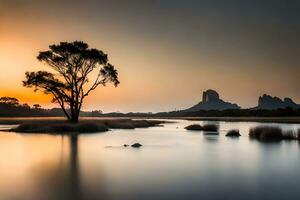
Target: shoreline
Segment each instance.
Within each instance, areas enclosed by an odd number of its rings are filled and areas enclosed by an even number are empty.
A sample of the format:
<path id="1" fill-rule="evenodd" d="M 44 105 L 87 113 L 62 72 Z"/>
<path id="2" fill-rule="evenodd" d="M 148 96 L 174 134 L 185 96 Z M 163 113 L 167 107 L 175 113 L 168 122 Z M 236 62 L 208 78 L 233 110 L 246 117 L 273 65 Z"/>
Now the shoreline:
<path id="1" fill-rule="evenodd" d="M 112 129 L 124 129 L 147 128 L 157 126 L 167 122 L 160 120 L 153 120 L 131 119 L 82 119 L 77 123 L 72 123 L 67 121 L 63 119 L 25 119 L 11 120 L 7 119 L 5 120 L 0 120 L 0 124 L 5 125 L 16 125 L 18 126 L 7 129 L 1 130 L 0 131 L 7 132 L 26 133 L 35 134 L 33 133 L 55 134 L 62 135 L 70 133 L 76 133 L 80 134 L 85 133 L 93 133 L 104 132 L 108 131 Z"/>
<path id="2" fill-rule="evenodd" d="M 257 122 L 276 123 L 283 123 L 300 124 L 300 117 L 172 117 L 164 119 L 178 119 L 192 121 L 215 121 L 234 122 Z"/>
<path id="3" fill-rule="evenodd" d="M 213 121 L 236 122 L 255 122 L 278 123 L 291 123 L 300 124 L 300 117 L 156 117 L 152 117 L 148 116 L 150 117 L 83 117 L 79 119 L 82 121 L 88 121 L 93 120 L 97 121 L 114 120 L 164 120 L 162 119 L 171 120 L 177 120 L 200 121 Z M 41 121 L 51 121 L 49 122 L 58 121 L 62 121 L 66 119 L 62 117 L 0 117 L 0 125 L 15 125 L 23 123 Z"/>

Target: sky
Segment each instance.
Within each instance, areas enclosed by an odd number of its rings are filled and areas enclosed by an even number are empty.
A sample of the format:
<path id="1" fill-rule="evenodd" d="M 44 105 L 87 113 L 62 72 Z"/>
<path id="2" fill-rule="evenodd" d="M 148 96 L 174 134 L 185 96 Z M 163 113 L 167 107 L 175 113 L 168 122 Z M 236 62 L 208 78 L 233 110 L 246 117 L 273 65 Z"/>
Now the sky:
<path id="1" fill-rule="evenodd" d="M 106 0 L 90 1 L 26 0 L 0 0 L 0 96 L 13 96 L 31 104 L 38 103 L 48 108 L 56 106 L 50 103 L 50 97 L 22 86 L 26 71 L 48 70 L 48 66 L 36 60 L 39 51 L 47 50 L 49 45 L 65 41 L 83 40 L 93 48 L 101 49 L 108 54 L 110 62 L 118 69 L 121 84 L 116 89 L 112 86 L 100 87 L 86 99 L 83 110 L 97 109 L 107 112 L 154 112 L 188 108 L 201 101 L 203 91 L 209 89 L 217 90 L 223 100 L 237 103 L 244 108 L 257 106 L 258 97 L 265 93 L 282 98 L 289 97 L 300 103 L 300 1 L 294 0 L 196 0 Z"/>

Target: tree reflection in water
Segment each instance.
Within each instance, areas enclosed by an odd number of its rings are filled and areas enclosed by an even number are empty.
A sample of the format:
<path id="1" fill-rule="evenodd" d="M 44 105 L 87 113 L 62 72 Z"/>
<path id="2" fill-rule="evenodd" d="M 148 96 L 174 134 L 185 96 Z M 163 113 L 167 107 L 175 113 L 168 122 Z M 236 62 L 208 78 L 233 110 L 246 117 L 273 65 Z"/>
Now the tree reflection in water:
<path id="1" fill-rule="evenodd" d="M 70 134 L 69 136 L 65 136 L 61 136 L 61 146 L 59 162 L 58 163 L 46 156 L 44 160 L 40 161 L 39 164 L 34 166 L 31 171 L 32 177 L 33 183 L 34 181 L 35 192 L 34 192 L 23 197 L 23 199 L 37 200 L 41 199 L 46 200 L 77 200 L 90 199 L 88 198 L 83 198 L 81 191 L 80 175 L 78 155 L 78 134 Z M 68 144 L 66 147 L 65 144 L 66 144 L 65 139 L 67 137 L 68 139 Z M 65 154 L 65 150 L 68 150 L 68 154 Z"/>
<path id="2" fill-rule="evenodd" d="M 101 164 L 97 163 L 93 163 L 97 166 L 97 170 L 92 173 L 88 172 L 86 180 L 92 180 L 95 182 L 88 182 L 85 187 L 83 186 L 80 165 L 81 163 L 79 158 L 80 136 L 76 134 L 71 134 L 69 135 L 61 136 L 59 148 L 57 156 L 58 160 L 45 154 L 41 160 L 31 168 L 31 180 L 34 184 L 34 192 L 31 192 L 22 196 L 23 200 L 88 200 L 109 199 L 105 185 L 104 178 L 101 170 Z"/>
<path id="3" fill-rule="evenodd" d="M 80 176 L 79 172 L 78 153 L 78 135 L 76 134 L 72 134 L 69 136 L 70 140 L 70 177 L 69 175 L 70 181 L 70 187 L 69 192 L 71 199 L 78 200 L 84 199 L 82 197 L 82 196 L 80 188 Z"/>

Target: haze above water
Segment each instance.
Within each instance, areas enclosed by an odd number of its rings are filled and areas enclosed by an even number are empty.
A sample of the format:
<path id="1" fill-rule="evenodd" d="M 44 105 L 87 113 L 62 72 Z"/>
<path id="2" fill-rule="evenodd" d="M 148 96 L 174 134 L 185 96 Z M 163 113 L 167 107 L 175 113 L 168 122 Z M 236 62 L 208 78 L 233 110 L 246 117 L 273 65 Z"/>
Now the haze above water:
<path id="1" fill-rule="evenodd" d="M 202 123 L 220 123 L 220 135 L 212 135 L 208 133 L 188 131 L 184 130 L 185 126 L 194 123 L 190 121 L 176 120 L 177 123 L 166 124 L 162 127 L 130 130 L 114 130 L 100 134 L 81 135 L 77 137 L 42 135 L 28 135 L 0 132 L 0 199 L 9 200 L 86 199 L 237 199 L 298 199 L 300 195 L 299 187 L 300 183 L 300 144 L 296 141 L 287 141 L 272 143 L 264 143 L 248 139 L 248 129 L 262 123 L 244 122 L 198 122 Z M 242 136 L 238 139 L 234 139 L 225 137 L 227 130 L 236 128 L 240 129 Z M 284 129 L 300 129 L 300 124 L 267 124 L 280 126 Z M 136 142 L 143 144 L 143 148 L 137 149 L 129 147 L 123 147 L 123 144 L 131 144 Z"/>

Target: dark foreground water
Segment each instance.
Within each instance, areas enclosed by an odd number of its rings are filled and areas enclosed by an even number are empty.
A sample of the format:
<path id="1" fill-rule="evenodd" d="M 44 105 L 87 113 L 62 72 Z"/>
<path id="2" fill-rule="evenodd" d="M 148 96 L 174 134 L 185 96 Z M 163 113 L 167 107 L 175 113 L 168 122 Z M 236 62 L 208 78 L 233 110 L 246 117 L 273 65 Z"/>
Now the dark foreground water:
<path id="1" fill-rule="evenodd" d="M 22 200 L 117 199 L 214 199 L 242 200 L 259 199 L 267 200 L 300 199 L 300 144 L 296 141 L 288 141 L 273 143 L 264 143 L 248 139 L 248 128 L 258 125 L 258 123 L 234 122 L 210 122 L 220 124 L 219 135 L 213 135 L 209 133 L 186 131 L 183 127 L 195 122 L 183 121 L 172 124 L 167 124 L 163 127 L 131 130 L 115 130 L 104 133 L 81 135 L 77 137 L 42 135 L 29 135 L 0 132 L 0 200 Z M 225 138 L 225 133 L 232 128 L 240 129 L 242 136 L 238 139 Z M 292 124 L 267 124 L 280 126 L 284 129 L 299 129 L 300 125 Z M 130 144 L 138 142 L 144 145 L 141 149 L 121 146 L 125 144 Z"/>

